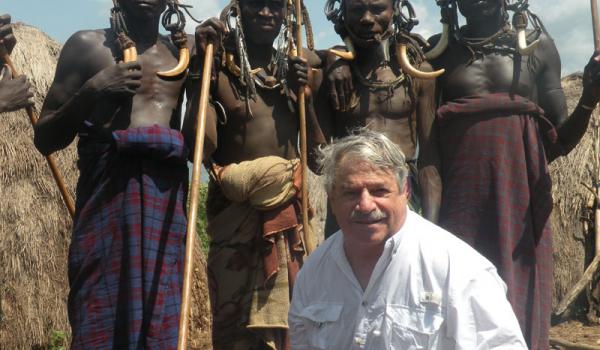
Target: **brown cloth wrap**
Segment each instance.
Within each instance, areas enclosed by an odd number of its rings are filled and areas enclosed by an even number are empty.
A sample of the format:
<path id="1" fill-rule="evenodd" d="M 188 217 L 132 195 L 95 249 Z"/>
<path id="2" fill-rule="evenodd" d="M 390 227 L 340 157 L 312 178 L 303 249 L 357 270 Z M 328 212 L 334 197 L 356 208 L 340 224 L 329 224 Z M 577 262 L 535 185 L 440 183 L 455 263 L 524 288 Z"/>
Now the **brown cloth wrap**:
<path id="1" fill-rule="evenodd" d="M 301 168 L 297 159 L 289 160 L 278 157 L 271 156 L 215 168 L 217 183 L 210 181 L 208 198 L 208 231 L 211 239 L 208 262 L 209 285 L 213 316 L 213 349 L 255 349 L 260 348 L 287 349 L 287 315 L 294 281 L 305 254 L 301 238 L 303 227 L 299 218 L 301 206 L 299 200 L 301 181 Z"/>

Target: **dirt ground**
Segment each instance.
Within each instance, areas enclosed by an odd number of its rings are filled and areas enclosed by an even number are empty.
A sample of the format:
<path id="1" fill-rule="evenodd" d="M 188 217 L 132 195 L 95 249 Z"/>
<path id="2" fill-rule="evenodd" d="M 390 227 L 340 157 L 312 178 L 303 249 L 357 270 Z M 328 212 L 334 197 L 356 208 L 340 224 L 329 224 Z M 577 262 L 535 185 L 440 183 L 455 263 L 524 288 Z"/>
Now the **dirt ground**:
<path id="1" fill-rule="evenodd" d="M 579 321 L 568 321 L 552 327 L 550 334 L 551 339 L 561 339 L 580 346 L 584 345 L 589 347 L 578 347 L 580 348 L 573 347 L 552 345 L 551 349 L 562 349 L 566 350 L 571 349 L 596 349 L 600 350 L 600 325 L 588 326 Z"/>

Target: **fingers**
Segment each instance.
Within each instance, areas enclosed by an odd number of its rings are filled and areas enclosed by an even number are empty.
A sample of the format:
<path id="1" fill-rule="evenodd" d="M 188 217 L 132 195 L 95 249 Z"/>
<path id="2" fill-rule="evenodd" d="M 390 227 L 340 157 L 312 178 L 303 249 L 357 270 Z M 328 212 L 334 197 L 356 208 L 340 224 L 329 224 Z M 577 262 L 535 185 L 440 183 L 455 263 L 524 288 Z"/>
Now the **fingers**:
<path id="1" fill-rule="evenodd" d="M 6 49 L 9 55 L 12 51 L 12 50 L 16 43 L 16 39 L 14 36 L 12 28 L 10 24 L 11 18 L 9 14 L 5 14 L 0 17 L 0 43 L 3 44 Z"/>
<path id="2" fill-rule="evenodd" d="M 348 110 L 350 109 L 351 102 L 354 89 L 352 77 L 347 77 L 344 81 L 344 87 L 346 100 L 345 98 L 345 109 Z"/>
<path id="3" fill-rule="evenodd" d="M 201 23 L 196 29 L 195 34 L 197 45 L 204 51 L 208 42 L 218 43 L 221 42 L 224 35 L 229 34 L 225 23 L 216 18 L 209 18 Z"/>
<path id="4" fill-rule="evenodd" d="M 339 110 L 343 112 L 346 111 L 346 95 L 344 87 L 345 82 L 343 81 L 345 80 L 336 79 L 335 83 L 335 87 L 337 91 L 338 99 Z"/>
<path id="5" fill-rule="evenodd" d="M 330 80 L 328 86 L 329 84 L 329 95 L 330 103 L 332 107 L 335 111 L 339 111 L 340 107 L 338 95 L 336 89 L 335 82 Z"/>
<path id="6" fill-rule="evenodd" d="M 12 73 L 7 65 L 3 65 L 1 71 L 0 81 L 1 80 L 3 81 L 10 80 L 12 76 Z"/>
<path id="7" fill-rule="evenodd" d="M 139 62 L 137 61 L 134 61 L 130 62 L 123 62 L 119 63 L 119 65 L 122 69 L 136 71 L 141 71 L 141 66 Z"/>
<path id="8" fill-rule="evenodd" d="M 8 14 L 2 14 L 4 15 L 0 15 L 0 25 L 2 25 L 11 23 L 11 16 Z"/>

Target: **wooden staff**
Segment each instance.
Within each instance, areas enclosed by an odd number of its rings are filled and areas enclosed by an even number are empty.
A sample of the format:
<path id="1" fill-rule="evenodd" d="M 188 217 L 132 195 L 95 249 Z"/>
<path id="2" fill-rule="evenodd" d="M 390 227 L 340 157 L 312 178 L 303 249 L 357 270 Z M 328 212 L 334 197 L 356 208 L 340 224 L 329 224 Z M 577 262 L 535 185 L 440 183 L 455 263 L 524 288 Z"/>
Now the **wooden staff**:
<path id="1" fill-rule="evenodd" d="M 184 266 L 184 278 L 180 319 L 179 326 L 178 350 L 186 350 L 187 344 L 188 318 L 190 306 L 191 287 L 193 268 L 193 253 L 195 245 L 196 225 L 196 220 L 199 203 L 199 196 L 200 182 L 206 119 L 207 110 L 214 49 L 213 43 L 208 43 L 205 51 L 199 103 L 199 108 L 196 123 L 196 129 L 195 146 L 193 158 L 193 167 L 191 193 L 191 198 L 189 208 Z"/>
<path id="2" fill-rule="evenodd" d="M 309 199 L 308 196 L 308 178 L 307 155 L 307 139 L 306 120 L 305 97 L 304 86 L 301 86 L 298 92 L 298 104 L 300 123 L 300 148 L 301 156 L 302 178 L 302 218 L 304 237 L 304 242 L 307 255 L 316 249 L 316 245 L 309 229 L 308 206 Z M 296 41 L 297 53 L 299 57 L 303 58 L 302 45 L 302 24 L 303 20 L 302 9 L 302 0 L 295 0 L 296 22 Z"/>
<path id="3" fill-rule="evenodd" d="M 595 52 L 600 52 L 600 21 L 598 15 L 598 9 L 597 0 L 590 0 L 591 5 L 592 19 L 593 30 L 594 38 L 594 44 Z"/>
<path id="4" fill-rule="evenodd" d="M 75 205 L 61 175 L 53 156 L 48 154 L 45 158 L 50 168 L 53 177 L 58 187 L 64 202 L 72 219 L 74 218 L 75 212 Z M 3 60 L 11 71 L 12 77 L 15 78 L 20 75 L 12 61 L 5 47 L 1 41 L 0 43 L 0 54 Z M 28 106 L 26 109 L 31 125 L 34 126 L 39 119 L 36 112 L 32 106 Z"/>

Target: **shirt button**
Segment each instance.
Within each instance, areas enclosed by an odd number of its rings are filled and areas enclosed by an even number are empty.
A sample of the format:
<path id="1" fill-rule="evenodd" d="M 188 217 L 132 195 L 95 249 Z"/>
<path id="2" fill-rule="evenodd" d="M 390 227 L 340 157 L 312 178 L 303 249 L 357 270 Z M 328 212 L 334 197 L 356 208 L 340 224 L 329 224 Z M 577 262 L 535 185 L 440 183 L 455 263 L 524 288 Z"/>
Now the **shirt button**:
<path id="1" fill-rule="evenodd" d="M 382 334 L 381 333 L 379 330 L 375 330 L 371 333 L 373 333 L 373 336 L 378 337 Z"/>

